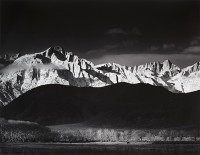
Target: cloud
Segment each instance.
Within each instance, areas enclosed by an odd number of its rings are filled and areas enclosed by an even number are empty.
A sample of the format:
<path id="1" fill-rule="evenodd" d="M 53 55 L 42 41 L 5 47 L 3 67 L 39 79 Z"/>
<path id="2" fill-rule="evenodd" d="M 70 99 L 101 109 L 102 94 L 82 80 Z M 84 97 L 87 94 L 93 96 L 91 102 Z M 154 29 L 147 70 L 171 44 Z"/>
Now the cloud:
<path id="1" fill-rule="evenodd" d="M 122 41 L 120 46 L 124 48 L 129 48 L 127 49 L 132 48 L 137 46 L 135 45 L 138 45 L 142 43 L 135 39 L 128 39 L 123 41 Z"/>
<path id="2" fill-rule="evenodd" d="M 192 46 L 200 44 L 199 43 L 199 41 L 197 40 L 194 40 L 190 41 L 190 43 L 191 47 Z"/>
<path id="3" fill-rule="evenodd" d="M 161 47 L 159 46 L 153 45 L 151 46 L 150 47 L 150 51 L 157 51 L 161 49 Z"/>
<path id="4" fill-rule="evenodd" d="M 103 49 L 100 48 L 98 49 L 89 50 L 87 53 L 89 55 L 97 55 L 107 53 L 107 50 L 102 48 Z"/>
<path id="5" fill-rule="evenodd" d="M 181 53 L 181 50 L 174 44 L 173 43 L 169 44 L 151 45 L 147 45 L 144 43 L 136 39 L 126 39 L 128 40 L 123 40 L 117 43 L 113 44 L 107 44 L 103 46 L 102 47 L 102 48 L 93 49 L 89 50 L 86 54 L 91 57 L 96 57 L 111 54 L 143 54 L 147 53 L 151 54 L 155 53 L 160 54 L 167 54 L 171 53 L 175 54 L 177 53 Z"/>
<path id="6" fill-rule="evenodd" d="M 132 34 L 134 35 L 141 36 L 142 34 L 142 32 L 138 29 L 140 28 L 134 27 L 131 31 Z"/>
<path id="7" fill-rule="evenodd" d="M 200 45 L 196 46 L 191 46 L 185 49 L 184 49 L 183 53 L 186 54 L 200 54 Z"/>
<path id="8" fill-rule="evenodd" d="M 118 54 L 131 53 L 135 53 L 137 51 L 140 53 L 147 47 L 142 45 L 144 44 L 139 41 L 135 39 L 128 39 L 126 40 L 118 41 L 117 43 L 117 41 L 112 44 L 106 44 L 99 48 L 95 49 L 91 49 L 86 52 L 86 55 L 91 57 L 96 56 L 94 57 L 101 56 L 102 56 L 109 53 L 109 54 L 113 53 L 111 54 Z"/>
<path id="9" fill-rule="evenodd" d="M 108 45 L 105 45 L 104 48 L 107 49 L 115 49 L 119 47 L 119 45 L 117 44 L 112 44 Z"/>
<path id="10" fill-rule="evenodd" d="M 120 48 L 120 45 L 118 44 L 109 44 L 107 45 L 106 45 L 101 48 L 93 49 L 89 50 L 86 54 L 91 57 L 97 57 L 102 56 L 109 53 L 111 54 L 112 53 L 116 53 L 118 48 Z"/>
<path id="11" fill-rule="evenodd" d="M 0 70 L 0 73 L 5 74 L 11 73 L 14 72 L 21 70 L 27 69 L 28 67 L 28 66 L 24 64 L 22 65 L 16 65 L 10 64 L 12 65 L 9 65 Z"/>
<path id="12" fill-rule="evenodd" d="M 124 30 L 120 28 L 112 28 L 114 29 L 110 29 L 105 33 L 109 34 L 114 35 L 127 35 L 128 33 Z"/>
<path id="13" fill-rule="evenodd" d="M 14 65 L 14 64 L 9 65 L 4 68 L 0 70 L 0 73 L 5 74 L 17 72 L 17 71 L 29 69 L 35 67 L 33 68 L 40 69 L 65 69 L 61 66 L 57 66 L 51 63 L 47 64 L 36 64 L 36 65 L 31 67 L 27 65 L 23 64 Z"/>
<path id="14" fill-rule="evenodd" d="M 176 48 L 175 44 L 163 44 L 162 48 L 165 50 L 172 49 Z"/>
<path id="15" fill-rule="evenodd" d="M 200 44 L 200 36 L 197 36 L 193 38 L 194 39 L 190 41 L 190 46 L 195 46 Z"/>
<path id="16" fill-rule="evenodd" d="M 141 36 L 142 34 L 142 33 L 138 27 L 134 27 L 130 30 L 126 30 L 121 28 L 115 28 L 107 30 L 106 33 L 112 35 L 128 35 L 137 36 Z"/>

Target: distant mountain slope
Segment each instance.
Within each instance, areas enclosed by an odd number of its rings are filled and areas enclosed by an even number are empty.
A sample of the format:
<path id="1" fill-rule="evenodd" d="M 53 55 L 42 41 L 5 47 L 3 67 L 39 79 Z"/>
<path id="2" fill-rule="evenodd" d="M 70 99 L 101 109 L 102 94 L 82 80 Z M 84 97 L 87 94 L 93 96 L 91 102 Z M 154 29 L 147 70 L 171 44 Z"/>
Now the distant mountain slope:
<path id="1" fill-rule="evenodd" d="M 54 84 L 68 85 L 72 86 L 83 87 L 102 87 L 123 82 L 133 84 L 141 83 L 145 83 L 150 84 L 156 86 L 162 86 L 172 92 L 177 93 L 186 93 L 195 91 L 200 90 L 200 77 L 199 79 L 200 71 L 200 63 L 197 63 L 194 65 L 184 69 L 181 69 L 177 66 L 173 64 L 168 60 L 162 62 L 154 62 L 132 67 L 124 66 L 117 64 L 113 63 L 109 63 L 96 65 L 86 59 L 82 59 L 70 52 L 66 52 L 63 48 L 57 46 L 55 47 L 51 47 L 44 51 L 39 53 L 30 54 L 22 55 L 24 56 L 18 55 L 12 57 L 12 61 L 5 67 L 0 71 L 0 106 L 5 106 L 13 100 L 26 92 L 32 89 L 43 85 Z M 8 58 L 11 60 L 11 57 Z"/>
<path id="2" fill-rule="evenodd" d="M 195 63 L 194 65 L 187 67 L 183 69 L 182 70 L 179 74 L 177 74 L 168 81 L 168 82 L 172 84 L 175 89 L 181 92 L 182 92 L 186 93 L 195 91 L 200 90 L 200 62 Z"/>
<path id="3" fill-rule="evenodd" d="M 127 127 L 143 127 L 147 128 L 178 127 L 189 127 L 194 126 L 196 127 L 200 125 L 200 91 L 186 94 L 175 94 L 168 91 L 161 87 L 157 87 L 146 84 L 138 84 L 134 85 L 122 83 L 100 88 L 93 88 L 87 87 L 81 88 L 70 86 L 52 85 L 42 86 L 34 89 L 22 95 L 3 108 L 0 113 L 2 117 L 13 119 L 26 120 L 36 122 L 47 125 L 57 124 L 78 123 L 85 123 L 98 126 Z"/>

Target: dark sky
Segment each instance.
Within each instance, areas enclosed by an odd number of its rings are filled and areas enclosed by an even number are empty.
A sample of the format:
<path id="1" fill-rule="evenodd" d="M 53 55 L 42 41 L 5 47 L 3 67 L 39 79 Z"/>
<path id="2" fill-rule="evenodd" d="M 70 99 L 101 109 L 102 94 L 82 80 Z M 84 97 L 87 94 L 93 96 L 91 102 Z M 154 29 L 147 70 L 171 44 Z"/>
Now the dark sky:
<path id="1" fill-rule="evenodd" d="M 83 57 L 96 60 L 105 57 L 107 55 L 141 55 L 156 55 L 191 54 L 196 55 L 200 54 L 200 1 L 186 0 L 129 0 L 85 0 L 70 0 L 0 0 L 1 4 L 1 16 L 0 49 L 1 53 L 15 53 L 17 52 L 26 53 L 42 51 L 51 46 L 58 45 L 62 46 L 65 50 L 73 52 Z"/>

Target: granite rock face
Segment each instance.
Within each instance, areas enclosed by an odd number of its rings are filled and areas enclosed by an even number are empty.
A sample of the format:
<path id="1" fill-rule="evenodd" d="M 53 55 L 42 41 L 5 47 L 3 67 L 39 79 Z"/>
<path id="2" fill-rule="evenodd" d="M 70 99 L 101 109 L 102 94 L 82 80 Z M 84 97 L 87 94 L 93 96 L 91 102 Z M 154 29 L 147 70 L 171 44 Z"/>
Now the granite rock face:
<path id="1" fill-rule="evenodd" d="M 81 87 L 102 87 L 122 82 L 133 84 L 144 83 L 156 86 L 162 86 L 172 92 L 177 93 L 186 93 L 198 90 L 200 90 L 200 63 L 196 63 L 195 65 L 182 69 L 177 66 L 173 64 L 168 60 L 166 60 L 163 62 L 156 62 L 148 63 L 143 65 L 131 67 L 126 66 L 122 66 L 118 64 L 113 63 L 109 63 L 96 65 L 86 59 L 82 59 L 75 55 L 71 52 L 67 52 L 61 47 L 57 46 L 55 47 L 51 47 L 44 51 L 39 53 L 29 54 L 21 56 L 22 55 L 16 55 L 9 64 L 5 67 L 1 69 L 0 74 L 0 105 L 4 106 L 22 94 L 32 89 L 42 85 L 55 84 L 67 85 Z"/>

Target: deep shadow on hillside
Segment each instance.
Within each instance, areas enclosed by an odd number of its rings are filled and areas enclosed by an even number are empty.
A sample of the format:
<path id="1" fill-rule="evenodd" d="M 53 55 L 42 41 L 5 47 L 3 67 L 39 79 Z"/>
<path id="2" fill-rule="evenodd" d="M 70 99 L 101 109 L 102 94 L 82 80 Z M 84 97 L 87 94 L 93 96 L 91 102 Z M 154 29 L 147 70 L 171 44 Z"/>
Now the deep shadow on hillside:
<path id="1" fill-rule="evenodd" d="M 144 84 L 138 84 L 134 85 L 122 83 L 101 88 L 81 88 L 69 86 L 51 85 L 42 86 L 34 89 L 22 95 L 1 110 L 1 117 L 4 117 L 8 119 L 13 119 L 26 120 L 46 125 L 76 123 L 81 123 L 83 122 L 88 125 L 103 127 L 123 127 L 146 128 L 155 128 L 178 127 L 199 127 L 200 123 L 200 91 L 187 94 L 174 94 L 162 88 Z"/>

